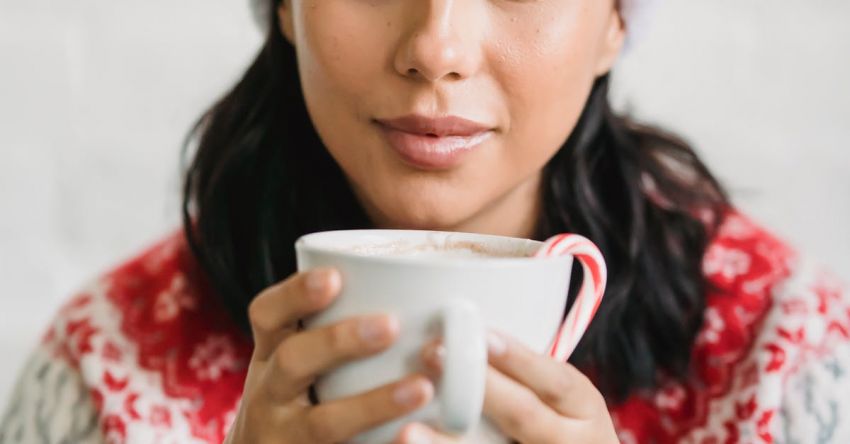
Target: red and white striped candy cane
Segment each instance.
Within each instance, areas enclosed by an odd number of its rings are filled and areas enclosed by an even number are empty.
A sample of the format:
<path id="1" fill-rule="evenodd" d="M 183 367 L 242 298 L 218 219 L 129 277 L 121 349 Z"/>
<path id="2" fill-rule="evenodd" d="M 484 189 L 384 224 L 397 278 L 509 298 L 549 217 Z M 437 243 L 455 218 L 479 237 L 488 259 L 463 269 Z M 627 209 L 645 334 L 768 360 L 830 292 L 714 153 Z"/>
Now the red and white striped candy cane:
<path id="1" fill-rule="evenodd" d="M 546 241 L 536 254 L 536 257 L 542 257 L 571 255 L 582 264 L 584 272 L 583 281 L 575 302 L 572 308 L 562 324 L 551 346 L 549 356 L 561 362 L 565 362 L 574 350 L 582 336 L 588 327 L 600 304 L 604 294 L 607 280 L 607 269 L 603 256 L 597 247 L 589 240 L 582 236 L 574 234 L 562 234 L 553 237 Z"/>

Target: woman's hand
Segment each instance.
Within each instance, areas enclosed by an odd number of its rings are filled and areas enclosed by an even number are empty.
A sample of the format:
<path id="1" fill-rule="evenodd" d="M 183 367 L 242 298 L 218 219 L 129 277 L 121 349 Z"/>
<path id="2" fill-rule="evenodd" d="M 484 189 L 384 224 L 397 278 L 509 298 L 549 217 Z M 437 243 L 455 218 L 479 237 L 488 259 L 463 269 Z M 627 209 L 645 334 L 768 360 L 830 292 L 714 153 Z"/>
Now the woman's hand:
<path id="1" fill-rule="evenodd" d="M 596 444 L 619 443 L 603 397 L 586 376 L 571 365 L 554 361 L 549 357 L 535 353 L 517 341 L 500 334 L 490 333 L 488 340 L 489 363 L 484 404 L 484 414 L 508 436 L 524 444 Z M 422 424 L 410 424 L 401 431 L 396 442 L 402 444 L 426 444 L 459 443 L 458 439 L 441 433 Z M 423 358 L 428 367 L 435 372 L 439 372 L 442 352 L 442 345 L 432 343 L 423 350 Z"/>
<path id="2" fill-rule="evenodd" d="M 225 442 L 233 444 L 254 443 L 335 443 L 345 441 L 361 432 L 408 413 L 426 404 L 433 397 L 433 386 L 427 377 L 416 375 L 360 395 L 312 406 L 307 395 L 308 388 L 318 374 L 326 372 L 346 362 L 371 355 L 386 349 L 395 339 L 399 329 L 397 320 L 386 315 L 355 318 L 313 330 L 297 331 L 297 320 L 327 307 L 340 291 L 341 279 L 338 271 L 322 269 L 294 276 L 261 292 L 249 306 L 249 316 L 254 336 L 255 346 L 238 414 Z"/>

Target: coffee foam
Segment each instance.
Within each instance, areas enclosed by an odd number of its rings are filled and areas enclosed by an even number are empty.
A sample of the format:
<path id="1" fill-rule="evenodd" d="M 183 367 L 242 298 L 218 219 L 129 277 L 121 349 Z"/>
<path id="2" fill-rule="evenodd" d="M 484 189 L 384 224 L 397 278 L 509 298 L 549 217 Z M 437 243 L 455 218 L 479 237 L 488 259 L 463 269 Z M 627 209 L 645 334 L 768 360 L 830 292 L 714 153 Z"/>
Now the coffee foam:
<path id="1" fill-rule="evenodd" d="M 357 254 L 368 256 L 383 256 L 429 258 L 500 258 L 523 257 L 529 256 L 521 252 L 500 250 L 480 243 L 469 241 L 453 241 L 437 242 L 433 240 L 428 240 L 423 242 L 396 241 L 380 244 L 374 244 L 362 245 L 348 248 L 344 250 Z"/>

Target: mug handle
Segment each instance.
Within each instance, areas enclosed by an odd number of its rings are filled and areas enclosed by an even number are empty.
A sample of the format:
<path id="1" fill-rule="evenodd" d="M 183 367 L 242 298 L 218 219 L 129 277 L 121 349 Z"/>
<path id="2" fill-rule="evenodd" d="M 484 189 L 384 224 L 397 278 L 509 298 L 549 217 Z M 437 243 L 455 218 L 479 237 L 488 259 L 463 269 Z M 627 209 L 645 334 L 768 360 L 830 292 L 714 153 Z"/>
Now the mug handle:
<path id="1" fill-rule="evenodd" d="M 464 299 L 457 299 L 444 306 L 441 312 L 442 329 L 445 354 L 443 361 L 443 371 L 437 391 L 437 397 L 439 401 L 441 426 L 445 431 L 458 434 L 463 434 L 475 427 L 480 419 L 483 403 L 487 362 L 487 357 L 484 325 L 478 309 L 475 305 Z"/>
<path id="2" fill-rule="evenodd" d="M 576 347 L 579 341 L 587 329 L 599 306 L 603 297 L 607 280 L 607 268 L 603 257 L 598 247 L 585 237 L 574 234 L 561 234 L 546 241 L 535 256 L 540 257 L 571 255 L 580 262 L 583 268 L 583 280 L 574 305 L 561 325 L 558 332 L 551 345 L 549 354 L 552 358 L 561 362 L 566 362 Z"/>

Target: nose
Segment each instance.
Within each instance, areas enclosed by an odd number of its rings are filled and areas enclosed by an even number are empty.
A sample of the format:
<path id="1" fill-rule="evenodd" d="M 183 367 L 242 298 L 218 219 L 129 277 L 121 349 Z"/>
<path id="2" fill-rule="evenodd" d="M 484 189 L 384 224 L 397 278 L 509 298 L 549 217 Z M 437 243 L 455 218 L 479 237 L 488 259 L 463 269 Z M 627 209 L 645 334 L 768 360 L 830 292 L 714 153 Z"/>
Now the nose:
<path id="1" fill-rule="evenodd" d="M 479 31 L 484 11 L 476 11 L 477 0 L 415 0 L 407 3 L 405 33 L 398 47 L 394 61 L 395 70 L 401 75 L 421 81 L 434 82 L 442 80 L 460 80 L 472 76 L 480 63 L 481 55 Z"/>

